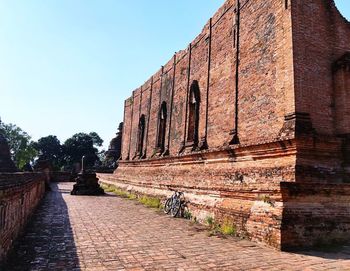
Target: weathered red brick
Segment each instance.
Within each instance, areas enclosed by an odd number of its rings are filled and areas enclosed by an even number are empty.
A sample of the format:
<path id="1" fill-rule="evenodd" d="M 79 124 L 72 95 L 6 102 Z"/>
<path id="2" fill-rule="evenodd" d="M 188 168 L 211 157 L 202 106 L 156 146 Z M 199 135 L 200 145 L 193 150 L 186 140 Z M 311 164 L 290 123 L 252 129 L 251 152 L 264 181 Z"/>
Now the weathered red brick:
<path id="1" fill-rule="evenodd" d="M 277 0 L 256 1 L 242 0 L 227 0 L 185 51 L 180 52 L 140 88 L 133 92 L 133 97 L 126 101 L 122 160 L 118 169 L 113 176 L 100 175 L 101 180 L 108 180 L 125 189 L 133 189 L 146 194 L 169 196 L 169 186 L 183 191 L 191 203 L 191 210 L 201 220 L 210 215 L 219 220 L 231 218 L 241 232 L 245 232 L 251 239 L 265 242 L 277 247 L 312 245 L 321 240 L 326 242 L 346 240 L 350 238 L 349 208 L 342 200 L 348 196 L 350 173 L 350 101 L 348 95 L 350 84 L 350 41 L 350 24 L 340 14 L 331 0 L 293 1 Z M 196 149 L 187 139 L 190 87 L 194 80 L 198 81 L 200 98 L 199 123 L 198 127 L 199 145 Z M 159 110 L 162 102 L 166 102 L 168 115 L 164 153 L 160 153 L 157 144 Z M 139 118 L 143 113 L 146 117 L 147 135 L 141 157 L 138 152 Z M 313 194 L 292 193 L 306 188 L 307 184 L 314 187 Z"/>

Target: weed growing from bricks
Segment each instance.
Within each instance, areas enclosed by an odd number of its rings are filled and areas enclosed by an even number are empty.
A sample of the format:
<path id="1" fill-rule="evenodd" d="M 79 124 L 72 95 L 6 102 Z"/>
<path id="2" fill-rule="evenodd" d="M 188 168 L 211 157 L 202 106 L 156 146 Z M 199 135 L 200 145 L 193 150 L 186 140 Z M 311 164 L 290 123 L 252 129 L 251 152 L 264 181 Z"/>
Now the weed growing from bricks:
<path id="1" fill-rule="evenodd" d="M 113 193 L 118 196 L 124 198 L 131 200 L 136 200 L 142 204 L 147 207 L 158 209 L 160 209 L 163 207 L 159 198 L 146 196 L 140 196 L 134 193 L 128 192 L 116 187 L 112 185 L 108 185 L 102 184 L 101 186 L 104 190 L 105 192 L 109 192 Z"/>

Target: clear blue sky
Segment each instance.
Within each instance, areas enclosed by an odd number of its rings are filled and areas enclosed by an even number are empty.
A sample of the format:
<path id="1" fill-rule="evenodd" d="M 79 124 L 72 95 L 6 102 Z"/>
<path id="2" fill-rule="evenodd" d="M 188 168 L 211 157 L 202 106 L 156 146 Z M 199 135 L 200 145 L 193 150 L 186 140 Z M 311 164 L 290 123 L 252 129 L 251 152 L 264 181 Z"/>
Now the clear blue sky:
<path id="1" fill-rule="evenodd" d="M 35 139 L 52 134 L 63 141 L 75 133 L 95 131 L 104 139 L 107 146 L 123 116 L 123 101 L 131 95 L 131 91 L 140 85 L 172 57 L 174 52 L 185 48 L 188 44 L 201 30 L 208 19 L 222 4 L 225 0 L 178 0 L 174 1 L 154 0 L 138 0 L 132 1 L 119 0 L 0 0 L 0 116 L 4 122 L 15 123 L 30 134 Z M 346 17 L 350 20 L 350 0 L 337 0 L 338 7 Z"/>

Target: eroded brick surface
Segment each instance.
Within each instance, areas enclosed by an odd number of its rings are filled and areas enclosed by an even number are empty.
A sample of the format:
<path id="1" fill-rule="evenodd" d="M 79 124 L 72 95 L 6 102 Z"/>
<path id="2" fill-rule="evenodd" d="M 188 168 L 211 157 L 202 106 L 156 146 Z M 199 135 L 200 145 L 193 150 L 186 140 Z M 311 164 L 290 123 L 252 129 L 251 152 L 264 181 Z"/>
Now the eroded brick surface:
<path id="1" fill-rule="evenodd" d="M 201 226 L 192 224 L 188 221 L 181 219 L 174 219 L 148 208 L 143 207 L 135 202 L 109 195 L 98 197 L 78 197 L 68 194 L 72 187 L 72 183 L 62 183 L 54 186 L 54 191 L 49 193 L 35 215 L 23 238 L 18 242 L 15 254 L 11 256 L 10 263 L 4 270 L 350 270 L 350 245 L 335 253 L 308 252 L 296 254 L 280 252 L 270 248 L 247 241 L 230 238 L 209 237 L 207 231 Z"/>
<path id="2" fill-rule="evenodd" d="M 122 157 L 114 177 L 101 176 L 101 180 L 110 182 L 121 188 L 155 196 L 170 194 L 169 187 L 189 194 L 191 213 L 203 218 L 209 213 L 218 220 L 229 219 L 243 232 L 253 240 L 262 241 L 277 248 L 311 246 L 321 242 L 333 243 L 350 239 L 350 210 L 346 195 L 335 186 L 325 189 L 329 192 L 325 197 L 323 191 L 319 189 L 309 198 L 295 196 L 291 203 L 281 187 L 286 182 L 296 183 L 288 193 L 310 183 L 319 188 L 324 184 L 343 184 L 343 191 L 348 191 L 350 180 L 350 103 L 348 92 L 350 84 L 350 23 L 340 15 L 333 0 L 268 0 L 262 1 L 240 0 L 227 0 L 206 24 L 201 32 L 190 44 L 172 58 L 144 84 L 132 92 L 132 96 L 125 103 L 123 148 Z M 146 137 L 141 137 L 143 130 L 139 124 L 141 115 L 145 116 Z M 162 107 L 163 103 L 167 109 L 164 115 Z M 192 86 L 196 86 L 195 97 Z M 271 200 L 277 204 L 267 204 Z"/>
<path id="3" fill-rule="evenodd" d="M 45 175 L 38 173 L 0 173 L 0 262 L 5 258 L 13 243 L 27 223 L 30 216 L 34 211 L 40 201 L 43 197 L 45 192 Z"/>

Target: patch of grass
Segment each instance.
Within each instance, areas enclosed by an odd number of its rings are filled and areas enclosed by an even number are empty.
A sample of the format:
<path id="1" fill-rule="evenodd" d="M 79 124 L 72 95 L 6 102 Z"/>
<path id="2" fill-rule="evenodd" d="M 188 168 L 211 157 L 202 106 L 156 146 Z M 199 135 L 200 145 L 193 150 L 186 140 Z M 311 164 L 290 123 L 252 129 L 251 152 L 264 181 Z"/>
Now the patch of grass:
<path id="1" fill-rule="evenodd" d="M 121 197 L 125 198 L 132 199 L 132 200 L 137 199 L 137 195 L 128 192 L 116 187 L 112 185 L 106 185 L 102 184 L 101 186 L 104 190 L 105 192 L 109 192 L 113 193 L 118 196 Z"/>
<path id="2" fill-rule="evenodd" d="M 105 192 L 111 192 L 120 197 L 125 198 L 131 200 L 137 200 L 142 204 L 147 207 L 159 209 L 162 209 L 163 207 L 159 198 L 146 196 L 139 197 L 137 194 L 128 192 L 112 185 L 108 185 L 102 184 L 101 185 Z"/>
<path id="3" fill-rule="evenodd" d="M 213 227 L 214 221 L 213 217 L 209 216 L 207 216 L 205 220 L 205 222 L 211 229 Z"/>
<path id="4" fill-rule="evenodd" d="M 217 223 L 211 216 L 208 216 L 205 221 L 206 223 L 209 227 L 209 232 L 208 236 L 227 235 L 236 235 L 236 228 L 234 224 L 227 219 L 221 224 Z"/>
<path id="5" fill-rule="evenodd" d="M 130 193 L 128 193 L 127 198 L 130 200 L 136 200 L 138 198 L 136 194 Z"/>
<path id="6" fill-rule="evenodd" d="M 125 198 L 129 198 L 130 193 L 127 192 L 118 188 L 114 188 L 114 189 L 113 193 L 117 195 L 118 196 Z"/>
<path id="7" fill-rule="evenodd" d="M 185 209 L 183 216 L 185 219 L 191 220 L 193 217 L 192 213 L 188 210 Z"/>
<path id="8" fill-rule="evenodd" d="M 111 186 L 105 185 L 106 184 L 102 184 L 100 185 L 102 189 L 104 189 L 105 192 L 113 192 L 114 190 L 115 189 Z"/>
<path id="9" fill-rule="evenodd" d="M 235 225 L 231 222 L 227 220 L 225 220 L 223 224 L 220 225 L 220 230 L 222 234 L 227 235 L 235 235 L 236 233 L 236 229 Z"/>
<path id="10" fill-rule="evenodd" d="M 138 199 L 140 203 L 148 207 L 152 208 L 156 208 L 158 209 L 162 207 L 161 202 L 159 198 L 144 196 L 142 196 L 142 197 Z"/>
<path id="11" fill-rule="evenodd" d="M 213 236 L 221 234 L 221 229 L 219 224 L 214 221 L 213 220 L 212 226 L 211 224 L 208 236 Z"/>
<path id="12" fill-rule="evenodd" d="M 207 216 L 205 220 L 205 222 L 209 227 L 210 231 L 210 235 L 214 235 L 219 233 L 221 232 L 220 228 L 220 224 L 217 223 L 212 216 Z"/>

